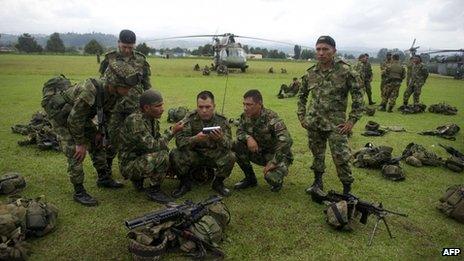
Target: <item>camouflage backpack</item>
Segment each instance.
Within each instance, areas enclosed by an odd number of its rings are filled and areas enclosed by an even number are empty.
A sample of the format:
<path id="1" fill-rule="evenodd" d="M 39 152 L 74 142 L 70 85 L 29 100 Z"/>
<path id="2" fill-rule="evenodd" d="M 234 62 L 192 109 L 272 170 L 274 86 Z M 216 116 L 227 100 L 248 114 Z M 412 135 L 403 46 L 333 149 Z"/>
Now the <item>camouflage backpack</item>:
<path id="1" fill-rule="evenodd" d="M 348 201 L 342 200 L 342 201 L 330 203 L 324 212 L 326 215 L 326 222 L 331 226 L 338 230 L 345 230 L 350 231 L 352 230 L 351 226 L 351 222 L 355 211 L 356 201 Z"/>
<path id="2" fill-rule="evenodd" d="M 0 194 L 1 194 L 5 195 L 18 193 L 24 189 L 26 185 L 26 181 L 25 180 L 19 173 L 12 172 L 8 172 L 0 176 Z"/>
<path id="3" fill-rule="evenodd" d="M 440 126 L 439 126 L 434 130 L 421 132 L 417 134 L 424 135 L 426 135 L 439 136 L 439 137 L 451 140 L 455 140 L 456 139 L 455 137 L 460 130 L 459 126 L 453 123 L 452 124 L 448 124 Z"/>
<path id="4" fill-rule="evenodd" d="M 434 104 L 429 106 L 428 111 L 432 113 L 435 113 L 447 115 L 456 115 L 458 110 L 457 109 L 456 107 L 449 105 L 445 103 L 440 103 L 438 104 Z"/>
<path id="5" fill-rule="evenodd" d="M 425 112 L 425 111 L 427 107 L 425 104 L 419 103 L 418 104 L 410 105 L 402 105 L 397 109 L 400 111 L 404 114 L 412 114 L 421 113 Z"/>
<path id="6" fill-rule="evenodd" d="M 67 117 L 72 108 L 64 99 L 61 93 L 70 88 L 72 84 L 71 84 L 70 80 L 66 78 L 62 73 L 61 75 L 52 78 L 45 82 L 42 91 L 42 100 L 41 105 L 47 114 L 49 118 L 54 120 L 60 124 L 64 124 L 67 119 Z"/>
<path id="7" fill-rule="evenodd" d="M 437 207 L 437 209 L 444 213 L 446 215 L 456 220 L 461 223 L 464 223 L 464 185 L 456 185 L 449 187 L 439 201 L 440 201 Z"/>
<path id="8" fill-rule="evenodd" d="M 353 165 L 360 168 L 381 168 L 383 164 L 389 163 L 392 159 L 392 155 L 393 147 L 383 146 L 374 147 L 372 143 L 368 143 L 365 147 L 357 151 L 353 155 L 354 160 Z"/>
<path id="9" fill-rule="evenodd" d="M 406 146 L 406 147 L 402 154 L 408 164 L 414 166 L 419 167 L 423 165 L 432 166 L 439 166 L 443 165 L 443 161 L 438 155 L 433 152 L 429 151 L 419 144 L 411 143 Z"/>
<path id="10" fill-rule="evenodd" d="M 395 181 L 401 181 L 405 179 L 404 173 L 402 169 L 399 165 L 387 164 L 382 166 L 382 175 L 386 178 Z"/>
<path id="11" fill-rule="evenodd" d="M 183 106 L 179 106 L 181 107 L 174 108 L 170 108 L 168 111 L 168 115 L 167 122 L 172 123 L 176 123 L 183 119 L 185 116 L 189 111 L 189 109 Z"/>
<path id="12" fill-rule="evenodd" d="M 445 162 L 445 166 L 449 169 L 455 172 L 460 172 L 464 171 L 464 159 L 451 155 Z"/>

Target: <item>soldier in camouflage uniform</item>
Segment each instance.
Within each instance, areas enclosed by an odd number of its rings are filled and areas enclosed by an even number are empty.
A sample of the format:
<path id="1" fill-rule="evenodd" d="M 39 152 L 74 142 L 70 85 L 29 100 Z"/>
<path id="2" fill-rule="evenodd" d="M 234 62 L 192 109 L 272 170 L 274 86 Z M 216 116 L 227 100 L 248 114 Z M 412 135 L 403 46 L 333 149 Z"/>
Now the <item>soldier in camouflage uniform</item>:
<path id="1" fill-rule="evenodd" d="M 146 60 L 146 57 L 141 53 L 134 50 L 136 39 L 135 33 L 129 30 L 122 30 L 119 35 L 118 46 L 118 50 L 113 51 L 106 53 L 104 59 L 100 65 L 100 73 L 103 74 L 108 66 L 109 63 L 113 61 L 119 61 L 127 63 L 137 70 L 137 71 L 141 76 L 141 80 L 139 84 L 130 90 L 129 95 L 125 97 L 121 97 L 117 102 L 113 110 L 111 119 L 108 125 L 108 130 L 111 146 L 111 150 L 108 150 L 108 164 L 112 167 L 112 162 L 118 151 L 120 136 L 120 126 L 122 126 L 126 117 L 138 109 L 139 103 L 139 98 L 143 91 L 151 88 L 150 77 L 151 73 L 150 66 Z"/>
<path id="2" fill-rule="evenodd" d="M 202 91 L 197 96 L 197 109 L 187 114 L 183 121 L 185 124 L 183 130 L 177 134 L 176 139 L 177 148 L 172 150 L 170 157 L 176 174 L 180 181 L 180 187 L 172 193 L 173 197 L 178 198 L 190 191 L 192 178 L 189 171 L 199 166 L 205 166 L 216 169 L 215 176 L 212 186 L 213 190 L 224 196 L 228 196 L 231 192 L 224 186 L 223 182 L 231 173 L 235 160 L 235 154 L 231 151 L 232 145 L 232 137 L 230 127 L 227 118 L 219 114 L 215 113 L 214 95 L 208 91 Z M 204 127 L 220 126 L 220 130 L 215 130 L 207 134 L 202 132 Z"/>
<path id="3" fill-rule="evenodd" d="M 372 93 L 371 86 L 370 82 L 372 81 L 372 68 L 369 62 L 368 61 L 368 54 L 361 54 L 358 58 L 358 62 L 354 65 L 353 69 L 358 72 L 359 75 L 361 79 L 363 89 L 367 95 L 368 99 L 369 105 L 372 105 L 376 103 L 372 101 Z"/>
<path id="4" fill-rule="evenodd" d="M 428 77 L 428 71 L 426 67 L 422 63 L 420 56 L 417 55 L 413 57 L 412 64 L 410 78 L 407 82 L 407 88 L 403 95 L 403 104 L 407 106 L 409 98 L 413 93 L 414 100 L 414 104 L 420 104 L 420 99 L 421 89 L 425 82 Z"/>
<path id="5" fill-rule="evenodd" d="M 347 139 L 347 135 L 362 115 L 363 107 L 363 95 L 357 74 L 346 62 L 334 58 L 336 53 L 335 42 L 330 36 L 320 36 L 316 43 L 316 51 L 318 63 L 308 69 L 306 74 L 303 78 L 302 85 L 299 96 L 297 116 L 301 124 L 308 132 L 308 139 L 309 147 L 313 155 L 313 163 L 311 167 L 315 174 L 314 184 L 305 191 L 309 193 L 323 189 L 322 177 L 325 170 L 325 157 L 326 145 L 328 141 L 338 176 L 342 183 L 344 193 L 350 193 L 351 185 L 354 180 L 352 176 L 349 161 L 351 157 Z M 351 111 L 346 119 L 347 98 L 349 92 L 352 99 Z M 309 95 L 309 103 L 306 107 Z"/>
<path id="6" fill-rule="evenodd" d="M 169 151 L 168 144 L 175 134 L 183 128 L 183 123 L 176 124 L 171 130 L 167 131 L 162 135 L 160 133 L 160 124 L 158 120 L 164 112 L 162 95 L 157 91 L 147 90 L 140 96 L 139 107 L 140 109 L 128 116 L 125 121 L 121 131 L 120 166 L 120 171 L 123 176 L 131 180 L 137 190 L 142 191 L 144 180 L 148 180 L 150 186 L 146 191 L 148 197 L 155 202 L 164 203 L 172 201 L 168 196 L 161 191 L 161 183 L 166 174 L 169 164 Z"/>
<path id="7" fill-rule="evenodd" d="M 293 80 L 293 82 L 288 86 L 284 84 L 282 85 L 278 94 L 277 97 L 281 99 L 283 98 L 287 98 L 296 96 L 298 93 L 301 86 L 301 84 L 298 80 L 298 78 L 294 77 Z"/>
<path id="8" fill-rule="evenodd" d="M 68 172 L 75 191 L 74 200 L 82 204 L 92 206 L 98 204 L 97 200 L 87 193 L 83 185 L 84 180 L 83 161 L 88 150 L 92 160 L 93 165 L 97 171 L 98 175 L 97 185 L 100 187 L 121 188 L 122 184 L 113 180 L 111 176 L 110 166 L 107 163 L 104 143 L 104 129 L 107 121 L 99 119 L 99 130 L 92 120 L 98 113 L 103 116 L 102 119 L 107 119 L 120 96 L 124 96 L 128 94 L 129 90 L 140 82 L 140 76 L 134 68 L 127 64 L 119 61 L 111 62 L 104 74 L 103 81 L 92 79 L 88 79 L 68 89 L 63 93 L 59 93 L 60 97 L 65 103 L 56 105 L 62 110 L 62 117 L 57 116 L 50 119 L 60 141 L 61 148 L 68 160 Z M 52 102 L 59 99 L 52 99 Z"/>
<path id="9" fill-rule="evenodd" d="M 291 148 L 293 141 L 284 123 L 274 111 L 264 108 L 261 93 L 257 90 L 249 90 L 244 95 L 244 113 L 241 115 L 237 132 L 237 139 L 234 143 L 233 149 L 237 159 L 237 163 L 245 174 L 245 178 L 234 186 L 237 189 L 243 189 L 257 186 L 257 180 L 251 164 L 253 162 L 264 167 L 263 172 L 265 180 L 271 185 L 271 190 L 275 192 L 279 191 L 282 187 L 283 179 L 288 173 L 288 167 L 292 163 L 293 159 Z"/>
<path id="10" fill-rule="evenodd" d="M 382 99 L 382 103 L 380 105 L 380 110 L 385 112 L 387 104 L 388 102 L 388 112 L 392 112 L 394 106 L 395 106 L 401 84 L 406 75 L 405 68 L 400 64 L 399 60 L 399 56 L 400 55 L 396 54 L 392 56 L 392 61 L 385 70 L 385 77 L 384 95 Z"/>
<path id="11" fill-rule="evenodd" d="M 386 58 L 380 65 L 381 75 L 381 80 L 380 89 L 382 101 L 384 98 L 384 89 L 386 77 L 386 69 L 389 64 L 391 64 L 392 58 L 392 53 L 387 51 Z"/>

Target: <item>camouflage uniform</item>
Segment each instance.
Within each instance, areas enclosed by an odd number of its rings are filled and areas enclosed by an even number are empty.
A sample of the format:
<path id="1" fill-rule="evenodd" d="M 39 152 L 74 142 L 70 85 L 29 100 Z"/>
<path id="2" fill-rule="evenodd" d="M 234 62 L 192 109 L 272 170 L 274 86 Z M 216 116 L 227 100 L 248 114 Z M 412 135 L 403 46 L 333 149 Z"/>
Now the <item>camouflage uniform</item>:
<path id="1" fill-rule="evenodd" d="M 123 56 L 119 51 L 112 51 L 105 54 L 105 57 L 100 66 L 99 72 L 103 75 L 110 62 L 115 61 L 123 61 L 129 64 L 139 72 L 142 76 L 141 83 L 130 90 L 128 96 L 122 97 L 118 100 L 113 110 L 111 118 L 108 125 L 108 132 L 112 148 L 109 157 L 113 159 L 118 151 L 120 136 L 120 126 L 122 126 L 126 117 L 137 110 L 139 105 L 139 98 L 143 91 L 151 88 L 150 79 L 151 71 L 150 66 L 146 60 L 146 58 L 141 52 L 134 51 L 132 56 L 128 57 Z"/>
<path id="2" fill-rule="evenodd" d="M 364 84 L 364 88 L 367 95 L 368 99 L 370 105 L 374 104 L 373 100 L 372 99 L 372 90 L 371 83 L 373 76 L 372 67 L 368 60 L 364 65 L 364 66 L 363 70 L 365 75 Z"/>
<path id="3" fill-rule="evenodd" d="M 280 90 L 279 93 L 279 98 L 288 98 L 296 96 L 300 90 L 301 84 L 299 81 L 295 81 L 297 82 L 292 82 L 289 86 L 283 85 L 282 85 Z"/>
<path id="4" fill-rule="evenodd" d="M 421 89 L 425 82 L 428 77 L 428 71 L 426 67 L 421 63 L 416 65 L 412 65 L 410 78 L 407 83 L 408 83 L 407 89 L 405 91 L 403 95 L 403 100 L 404 104 L 407 104 L 410 96 L 413 94 L 414 100 L 414 104 L 419 104 L 420 100 Z"/>
<path id="5" fill-rule="evenodd" d="M 235 154 L 231 151 L 232 145 L 232 137 L 230 127 L 227 119 L 223 116 L 215 113 L 212 119 L 208 121 L 201 120 L 196 110 L 189 113 L 183 120 L 185 123 L 183 130 L 176 134 L 176 142 L 177 148 L 172 150 L 170 157 L 173 166 L 179 178 L 187 175 L 192 168 L 199 166 L 205 166 L 217 169 L 215 175 L 219 177 L 226 178 L 231 174 L 235 161 Z M 196 142 L 191 139 L 205 127 L 211 127 L 214 126 L 220 126 L 224 136 L 222 140 L 216 141 L 209 139 L 202 142 Z"/>
<path id="6" fill-rule="evenodd" d="M 95 138 L 97 131 L 96 124 L 91 120 L 96 116 L 97 110 L 96 102 L 97 88 L 90 78 L 68 89 L 62 95 L 64 99 L 72 108 L 66 123 L 60 123 L 51 118 L 52 124 L 60 142 L 61 148 L 67 158 L 68 164 L 68 173 L 72 184 L 83 184 L 84 178 L 83 163 L 78 161 L 74 157 L 76 144 L 85 144 L 88 150 L 93 164 L 99 175 L 99 178 L 104 178 L 108 173 L 105 148 L 95 146 Z M 93 80 L 104 90 L 103 111 L 106 116 L 109 116 L 119 96 L 115 94 L 108 93 L 102 82 L 97 80 Z"/>
<path id="7" fill-rule="evenodd" d="M 234 143 L 233 149 L 237 158 L 237 163 L 246 175 L 253 171 L 250 161 L 262 166 L 264 166 L 269 162 L 278 167 L 275 170 L 269 171 L 264 179 L 272 186 L 281 186 L 283 179 L 288 173 L 288 167 L 293 161 L 293 156 L 291 151 L 291 147 L 293 142 L 288 130 L 283 122 L 276 113 L 269 109 L 263 108 L 258 118 L 252 119 L 247 117 L 242 113 L 237 131 L 237 139 Z M 247 144 L 247 136 L 252 136 L 256 141 L 258 145 L 259 151 L 254 153 L 249 151 Z"/>
<path id="8" fill-rule="evenodd" d="M 382 100 L 383 100 L 385 95 L 384 93 L 386 78 L 386 70 L 387 68 L 391 63 L 393 61 L 385 59 L 381 64 L 380 66 L 381 72 L 381 83 L 380 87 L 381 95 Z"/>
<path id="9" fill-rule="evenodd" d="M 401 84 L 406 75 L 405 68 L 401 65 L 399 61 L 393 60 L 391 64 L 388 65 L 385 71 L 385 75 L 384 97 L 383 95 L 381 106 L 385 106 L 388 102 L 390 112 L 396 103 L 396 102 Z"/>
<path id="10" fill-rule="evenodd" d="M 351 184 L 354 180 L 352 176 L 349 161 L 351 157 L 346 135 L 340 134 L 336 126 L 346 122 L 347 97 L 350 92 L 352 99 L 351 111 L 348 117 L 348 121 L 354 124 L 359 120 L 362 114 L 363 104 L 363 96 L 362 91 L 357 74 L 344 62 L 340 60 L 334 60 L 334 67 L 324 72 L 320 67 L 319 63 L 311 67 L 307 70 L 307 74 L 303 77 L 302 87 L 299 94 L 298 109 L 297 114 L 300 121 L 307 128 L 308 134 L 308 143 L 314 159 L 311 168 L 316 173 L 322 174 L 325 170 L 325 154 L 327 140 L 329 144 L 334 162 L 339 178 L 343 184 Z M 306 107 L 308 96 L 311 93 L 308 107 Z"/>
<path id="11" fill-rule="evenodd" d="M 123 176 L 131 180 L 141 180 L 148 178 L 153 185 L 159 185 L 166 174 L 169 164 L 168 160 L 169 156 L 168 142 L 173 138 L 172 132 L 167 132 L 163 135 L 160 134 L 160 130 L 159 121 L 155 119 L 150 119 L 144 115 L 141 111 L 137 111 L 126 118 L 121 131 L 120 164 L 120 171 Z"/>

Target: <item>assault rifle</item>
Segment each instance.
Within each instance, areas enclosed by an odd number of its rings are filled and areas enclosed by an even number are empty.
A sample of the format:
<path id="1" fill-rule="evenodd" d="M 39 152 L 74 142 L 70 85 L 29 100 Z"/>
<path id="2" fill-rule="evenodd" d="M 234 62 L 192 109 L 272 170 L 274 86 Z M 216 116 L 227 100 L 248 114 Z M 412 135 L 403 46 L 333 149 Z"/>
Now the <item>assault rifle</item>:
<path id="1" fill-rule="evenodd" d="M 372 242 L 379 223 L 383 221 L 391 239 L 393 236 L 388 225 L 386 218 L 387 214 L 392 214 L 407 217 L 408 215 L 406 214 L 388 210 L 383 208 L 382 203 L 376 205 L 370 202 L 364 201 L 357 197 L 351 194 L 341 194 L 331 190 L 326 194 L 320 195 L 312 194 L 312 199 L 317 202 L 321 204 L 325 201 L 332 202 L 332 203 L 337 202 L 344 200 L 348 202 L 356 202 L 355 209 L 357 212 L 361 214 L 360 222 L 365 225 L 367 222 L 369 215 L 376 215 L 377 220 L 369 238 L 368 246 L 372 245 Z"/>
<path id="2" fill-rule="evenodd" d="M 464 154 L 454 148 L 450 146 L 445 146 L 441 144 L 438 145 L 440 146 L 446 150 L 447 152 L 453 156 L 461 159 L 464 160 Z"/>

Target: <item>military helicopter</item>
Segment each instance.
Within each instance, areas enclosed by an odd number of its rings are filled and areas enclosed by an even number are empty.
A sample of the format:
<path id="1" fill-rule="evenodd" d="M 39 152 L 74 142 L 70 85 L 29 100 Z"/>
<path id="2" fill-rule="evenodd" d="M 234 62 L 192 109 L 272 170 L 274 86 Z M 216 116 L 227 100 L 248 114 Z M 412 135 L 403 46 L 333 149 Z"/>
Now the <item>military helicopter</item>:
<path id="1" fill-rule="evenodd" d="M 246 53 L 241 44 L 236 41 L 236 38 L 240 38 L 247 39 L 264 41 L 282 44 L 287 45 L 296 45 L 291 43 L 261 38 L 244 36 L 235 35 L 231 33 L 224 33 L 226 34 L 202 35 L 196 35 L 180 36 L 163 38 L 153 39 L 146 42 L 156 41 L 160 41 L 177 39 L 196 38 L 212 37 L 213 54 L 213 69 L 215 70 L 219 67 L 226 67 L 222 69 L 227 69 L 232 68 L 239 69 L 244 73 L 248 67 L 247 62 L 247 58 Z"/>
<path id="2" fill-rule="evenodd" d="M 419 55 L 422 57 L 426 57 L 430 58 L 430 54 L 447 53 L 455 53 L 455 56 L 444 56 L 444 55 L 432 58 L 433 59 L 427 59 L 428 61 L 426 65 L 429 71 L 429 72 L 447 76 L 453 76 L 454 79 L 464 79 L 464 49 L 454 49 L 456 50 L 448 49 L 441 50 L 434 50 L 422 52 Z M 417 39 L 414 39 L 411 47 L 404 52 L 409 52 L 413 57 L 416 53 L 420 46 L 414 46 Z"/>

